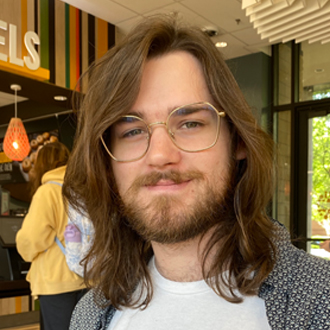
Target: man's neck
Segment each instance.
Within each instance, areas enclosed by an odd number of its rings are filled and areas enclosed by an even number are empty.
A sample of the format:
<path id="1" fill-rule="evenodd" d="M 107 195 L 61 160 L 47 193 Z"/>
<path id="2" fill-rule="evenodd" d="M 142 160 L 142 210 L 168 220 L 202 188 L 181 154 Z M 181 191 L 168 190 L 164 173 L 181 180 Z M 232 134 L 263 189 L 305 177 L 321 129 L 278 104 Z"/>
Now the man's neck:
<path id="1" fill-rule="evenodd" d="M 162 276 L 170 280 L 180 282 L 189 282 L 203 280 L 202 264 L 203 260 L 203 251 L 211 235 L 210 231 L 209 233 L 205 234 L 201 241 L 200 236 L 188 241 L 170 245 L 161 244 L 156 242 L 152 242 L 152 245 L 155 257 L 155 262 L 157 269 Z M 213 254 L 210 253 L 206 261 L 206 265 L 210 263 Z"/>

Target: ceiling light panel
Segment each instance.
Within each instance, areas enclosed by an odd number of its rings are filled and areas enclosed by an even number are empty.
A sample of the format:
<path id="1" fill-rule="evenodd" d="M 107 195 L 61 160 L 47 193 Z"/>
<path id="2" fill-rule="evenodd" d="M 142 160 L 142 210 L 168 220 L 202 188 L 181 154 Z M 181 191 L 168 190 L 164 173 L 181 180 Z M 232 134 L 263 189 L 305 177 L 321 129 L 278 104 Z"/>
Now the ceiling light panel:
<path id="1" fill-rule="evenodd" d="M 246 15 L 253 24 L 253 26 L 261 36 L 261 39 L 268 39 L 270 43 L 279 42 L 285 42 L 293 40 L 297 43 L 307 40 L 309 43 L 318 42 L 325 43 L 329 42 L 330 24 L 330 0 L 242 0 L 242 9 L 245 9 Z"/>
<path id="2" fill-rule="evenodd" d="M 275 33 L 270 33 L 261 34 L 261 39 L 269 38 L 269 41 L 272 42 L 276 41 L 276 40 L 284 42 L 291 40 L 297 40 L 297 34 L 304 31 L 309 31 L 309 29 L 317 25 L 321 24 L 325 22 L 329 22 L 329 15 L 316 16 L 314 15 L 302 18 L 289 24 L 287 28 L 281 28 L 273 32 Z M 287 38 L 291 33 L 295 36 L 288 40 Z M 307 38 L 303 40 L 308 40 Z"/>
<path id="3" fill-rule="evenodd" d="M 271 23 L 267 24 L 265 22 L 261 22 L 260 26 L 258 28 L 258 33 L 263 33 L 270 30 L 274 29 L 280 26 L 285 27 L 282 29 L 286 29 L 286 25 L 296 21 L 297 20 L 301 18 L 304 23 L 307 20 L 309 15 L 314 13 L 317 12 L 318 16 L 323 15 L 323 13 L 318 13 L 317 11 L 319 8 L 319 4 L 318 6 L 317 0 L 309 0 L 312 2 L 311 3 L 307 9 L 303 6 L 299 8 L 302 10 L 298 10 L 291 14 L 287 16 L 281 17 L 277 20 L 273 20 Z M 293 5 L 296 6 L 296 4 Z"/>
<path id="4" fill-rule="evenodd" d="M 312 25 L 308 28 L 304 30 L 292 31 L 290 32 L 292 33 L 282 40 L 285 43 L 289 41 L 294 39 L 299 40 L 301 37 L 303 41 L 304 40 L 308 39 L 310 37 L 308 35 L 312 33 L 316 32 L 319 34 L 323 32 L 324 31 L 330 31 L 330 14 L 329 17 L 326 22 L 327 23 L 320 24 L 316 23 L 315 25 Z"/>
<path id="5" fill-rule="evenodd" d="M 274 20 L 271 18 L 273 18 L 275 14 L 282 11 L 285 12 L 284 9 L 286 9 L 290 8 L 290 5 L 285 1 L 283 1 L 276 4 L 274 4 L 266 9 L 259 12 L 254 13 L 250 15 L 250 22 L 254 22 L 262 19 L 266 19 L 267 17 L 271 20 Z"/>
<path id="6" fill-rule="evenodd" d="M 245 1 L 243 0 L 242 3 L 242 9 L 246 9 L 259 3 L 260 3 L 260 0 L 259 1 L 257 0 L 245 0 Z"/>
<path id="7" fill-rule="evenodd" d="M 256 13 L 261 11 L 273 5 L 275 3 L 271 0 L 266 0 L 257 4 L 259 5 L 257 6 L 251 6 L 246 9 L 246 15 L 249 16 Z"/>
<path id="8" fill-rule="evenodd" d="M 272 15 L 264 16 L 266 17 L 254 21 L 253 26 L 256 28 L 273 24 L 276 22 L 276 26 L 280 26 L 281 25 L 277 22 L 280 20 L 292 20 L 294 16 L 295 17 L 299 18 L 302 14 L 303 16 L 302 10 L 304 9 L 304 5 L 303 1 L 296 1 L 293 5 L 289 7 L 285 7 L 285 8 L 273 13 Z"/>

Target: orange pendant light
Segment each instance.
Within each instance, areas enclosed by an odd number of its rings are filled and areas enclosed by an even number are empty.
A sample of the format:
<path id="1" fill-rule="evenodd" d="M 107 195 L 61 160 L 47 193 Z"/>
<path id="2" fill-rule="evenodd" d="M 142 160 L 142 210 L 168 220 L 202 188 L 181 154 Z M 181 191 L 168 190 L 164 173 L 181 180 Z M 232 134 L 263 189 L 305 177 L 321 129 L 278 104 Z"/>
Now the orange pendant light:
<path id="1" fill-rule="evenodd" d="M 15 84 L 10 86 L 11 89 L 15 91 L 15 118 L 11 118 L 9 125 L 4 138 L 3 147 L 4 152 L 6 156 L 14 161 L 22 161 L 29 154 L 30 150 L 30 144 L 23 124 L 20 118 L 17 118 L 17 91 L 22 89 L 20 86 Z"/>

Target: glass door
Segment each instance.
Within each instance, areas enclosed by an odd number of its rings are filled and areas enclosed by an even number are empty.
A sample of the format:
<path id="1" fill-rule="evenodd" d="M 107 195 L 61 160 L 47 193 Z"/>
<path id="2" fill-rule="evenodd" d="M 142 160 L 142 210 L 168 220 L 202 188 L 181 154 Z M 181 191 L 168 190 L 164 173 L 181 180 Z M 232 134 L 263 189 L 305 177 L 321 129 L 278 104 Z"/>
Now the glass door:
<path id="1" fill-rule="evenodd" d="M 293 236 L 298 239 L 296 245 L 301 248 L 314 255 L 330 260 L 330 105 L 322 104 L 296 109 L 296 116 L 297 128 L 295 136 L 294 167 L 294 189 L 295 191 L 293 205 Z"/>
<path id="2" fill-rule="evenodd" d="M 307 251 L 315 255 L 325 258 L 330 259 L 330 114 L 314 117 L 308 119 L 308 149 L 307 190 L 307 237 L 310 238 L 307 245 Z"/>

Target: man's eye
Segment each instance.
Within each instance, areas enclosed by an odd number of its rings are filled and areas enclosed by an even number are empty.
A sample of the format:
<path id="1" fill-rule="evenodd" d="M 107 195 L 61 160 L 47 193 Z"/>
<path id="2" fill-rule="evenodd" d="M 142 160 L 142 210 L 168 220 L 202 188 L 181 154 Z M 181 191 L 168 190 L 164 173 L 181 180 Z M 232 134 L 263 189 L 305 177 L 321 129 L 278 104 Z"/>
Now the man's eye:
<path id="1" fill-rule="evenodd" d="M 198 122 L 194 121 L 190 121 L 192 122 L 187 122 L 182 125 L 182 128 L 185 129 L 191 129 L 196 128 L 200 126 L 202 126 L 202 124 Z"/>
<path id="2" fill-rule="evenodd" d="M 130 130 L 126 132 L 122 135 L 124 139 L 125 138 L 136 137 L 144 133 L 145 132 L 141 129 L 134 129 Z"/>

